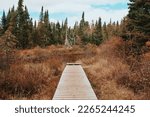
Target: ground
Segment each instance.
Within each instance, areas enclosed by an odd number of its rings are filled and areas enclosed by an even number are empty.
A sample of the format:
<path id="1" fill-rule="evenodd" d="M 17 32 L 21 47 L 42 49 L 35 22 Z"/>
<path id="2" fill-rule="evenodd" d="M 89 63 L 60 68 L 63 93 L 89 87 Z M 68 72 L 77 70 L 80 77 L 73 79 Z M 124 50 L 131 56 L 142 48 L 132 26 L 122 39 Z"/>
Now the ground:
<path id="1" fill-rule="evenodd" d="M 76 62 L 81 63 L 86 73 L 95 92 L 98 99 L 116 99 L 114 100 L 121 99 L 150 99 L 150 52 L 145 53 L 140 56 L 140 61 L 132 58 L 132 60 L 128 61 L 129 56 L 126 56 L 124 46 L 125 42 L 119 38 L 114 38 L 105 42 L 99 46 L 91 45 L 81 46 L 83 45 L 73 46 L 72 48 L 68 48 L 62 45 L 54 46 L 53 45 L 46 48 L 34 47 L 36 48 L 25 50 L 16 50 L 13 54 L 10 64 L 9 68 L 3 70 L 3 64 L 1 64 L 0 75 L 0 91 L 1 89 L 0 99 L 52 99 L 55 91 L 57 87 L 61 74 L 66 64 L 70 62 Z"/>

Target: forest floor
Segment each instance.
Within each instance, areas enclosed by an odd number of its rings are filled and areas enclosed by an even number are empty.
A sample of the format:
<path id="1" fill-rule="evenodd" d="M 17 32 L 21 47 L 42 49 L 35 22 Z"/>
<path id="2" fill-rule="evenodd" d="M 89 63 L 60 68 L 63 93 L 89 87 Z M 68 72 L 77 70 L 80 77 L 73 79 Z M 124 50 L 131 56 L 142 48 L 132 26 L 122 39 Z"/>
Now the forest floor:
<path id="1" fill-rule="evenodd" d="M 60 78 L 62 72 L 65 67 L 66 63 L 72 62 L 76 62 L 81 63 L 87 75 L 98 98 L 99 99 L 110 99 L 108 100 L 116 99 L 114 100 L 121 99 L 150 99 L 150 52 L 140 55 L 140 61 L 125 55 L 124 42 L 118 38 L 114 38 L 102 44 L 98 47 L 93 45 L 79 46 L 74 46 L 69 49 L 64 46 L 50 46 L 46 48 L 42 48 L 38 47 L 32 49 L 22 50 L 16 50 L 13 56 L 13 62 L 11 62 L 9 69 L 5 70 L 0 69 L 0 99 L 52 99 Z M 1 64 L 0 66 L 2 69 L 3 65 Z"/>

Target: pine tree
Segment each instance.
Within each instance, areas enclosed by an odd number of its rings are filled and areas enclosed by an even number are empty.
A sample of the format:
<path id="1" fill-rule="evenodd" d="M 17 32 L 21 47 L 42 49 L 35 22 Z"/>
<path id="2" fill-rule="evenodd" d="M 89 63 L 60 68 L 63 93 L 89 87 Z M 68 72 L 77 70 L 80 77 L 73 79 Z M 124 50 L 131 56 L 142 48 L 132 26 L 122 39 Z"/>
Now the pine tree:
<path id="1" fill-rule="evenodd" d="M 67 30 L 68 28 L 68 19 L 66 17 L 64 24 L 64 30 Z"/>
<path id="2" fill-rule="evenodd" d="M 32 47 L 38 46 L 39 44 L 39 39 L 38 34 L 36 21 L 34 21 L 34 23 L 31 35 L 31 43 Z"/>
<path id="3" fill-rule="evenodd" d="M 147 40 L 149 39 L 150 35 L 150 1 L 148 0 L 130 0 L 129 7 L 129 12 L 128 16 L 129 20 L 128 25 L 128 32 L 129 30 L 132 34 L 133 39 L 132 37 L 132 39 L 140 46 L 144 45 Z"/>
<path id="4" fill-rule="evenodd" d="M 38 42 L 40 46 L 44 47 L 48 45 L 53 43 L 53 41 L 51 39 L 51 30 L 49 24 L 50 26 L 49 19 L 49 15 L 48 10 L 44 12 L 44 9 L 42 5 L 40 16 L 40 19 L 38 23 L 37 29 L 38 35 L 37 33 L 39 40 L 39 42 Z"/>
<path id="5" fill-rule="evenodd" d="M 75 22 L 73 29 L 74 34 L 74 38 L 75 42 L 74 44 L 78 44 L 79 45 L 81 43 L 78 37 L 78 31 L 79 27 L 78 22 Z"/>
<path id="6" fill-rule="evenodd" d="M 115 27 L 115 36 L 120 36 L 120 26 L 118 20 Z"/>
<path id="7" fill-rule="evenodd" d="M 2 19 L 1 23 L 2 21 L 2 31 L 3 29 L 2 33 L 4 33 L 5 32 L 7 28 L 6 24 L 7 20 L 5 13 L 5 11 L 3 11 Z"/>
<path id="8" fill-rule="evenodd" d="M 125 17 L 125 19 L 124 17 L 122 21 L 121 19 L 120 30 L 120 35 L 124 40 L 128 40 L 131 39 L 131 33 L 132 32 L 128 31 L 127 27 L 128 21 L 128 17 Z"/>
<path id="9" fill-rule="evenodd" d="M 2 30 L 1 21 L 0 23 L 0 36 L 2 36 L 3 28 Z"/>
<path id="10" fill-rule="evenodd" d="M 98 23 L 96 20 L 95 29 L 93 33 L 92 39 L 92 43 L 98 45 L 103 41 L 102 30 L 101 22 L 101 18 L 99 18 Z"/>
<path id="11" fill-rule="evenodd" d="M 24 14 L 24 9 L 22 8 L 24 8 L 23 4 L 23 0 L 19 0 L 18 4 L 17 13 L 17 38 L 19 43 L 16 45 L 20 48 L 24 48 L 23 49 L 27 47 L 26 43 L 27 41 L 27 39 L 24 35 L 25 31 L 24 33 L 25 30 L 24 29 L 25 20 L 24 17 L 25 19 Z"/>
<path id="12" fill-rule="evenodd" d="M 6 19 L 7 18 L 6 26 L 8 29 L 9 25 L 11 18 L 11 14 L 12 14 L 10 9 L 9 8 L 7 15 Z"/>
<path id="13" fill-rule="evenodd" d="M 55 34 L 55 38 L 56 44 L 62 44 L 63 42 L 62 43 L 61 32 L 61 27 L 59 22 L 57 22 L 56 25 Z"/>
<path id="14" fill-rule="evenodd" d="M 29 47 L 30 43 L 31 40 L 30 40 L 33 26 L 32 21 L 32 19 L 30 19 L 27 7 L 25 5 L 24 16 L 23 14 L 24 18 L 24 23 L 23 27 L 24 33 L 23 34 L 24 38 L 23 43 L 24 41 L 24 48 L 25 48 Z"/>
<path id="15" fill-rule="evenodd" d="M 45 11 L 44 18 L 44 23 L 46 28 L 48 29 L 49 23 L 49 15 L 48 11 L 49 10 Z"/>
<path id="16" fill-rule="evenodd" d="M 85 24 L 84 11 L 82 14 L 82 18 L 79 25 L 80 25 L 79 29 L 80 27 L 79 31 L 79 34 L 82 39 L 84 35 L 84 28 Z"/>
<path id="17" fill-rule="evenodd" d="M 89 24 L 86 20 L 85 22 L 85 14 L 83 11 L 82 16 L 79 26 L 81 26 L 79 28 L 79 32 L 78 33 L 80 37 L 82 44 L 86 44 L 90 42 L 90 38 L 88 33 L 87 32 L 87 28 L 89 28 Z"/>
<path id="18" fill-rule="evenodd" d="M 103 39 L 106 40 L 108 39 L 108 35 L 106 22 L 104 22 L 103 27 Z"/>
<path id="19" fill-rule="evenodd" d="M 43 6 L 42 6 L 40 14 L 40 22 L 43 22 L 44 20 L 44 10 Z"/>
<path id="20" fill-rule="evenodd" d="M 113 30 L 113 25 L 111 19 L 110 20 L 110 21 L 107 25 L 108 38 L 109 40 L 113 35 L 114 37 Z"/>
<path id="21" fill-rule="evenodd" d="M 83 11 L 82 16 L 82 18 L 80 22 L 80 29 L 83 29 L 85 24 L 85 13 Z"/>
<path id="22" fill-rule="evenodd" d="M 17 11 L 15 11 L 14 5 L 11 9 L 12 10 L 9 10 L 7 17 L 7 28 L 12 27 L 12 31 L 11 29 L 13 35 L 17 36 L 17 31 L 18 33 L 17 28 Z"/>

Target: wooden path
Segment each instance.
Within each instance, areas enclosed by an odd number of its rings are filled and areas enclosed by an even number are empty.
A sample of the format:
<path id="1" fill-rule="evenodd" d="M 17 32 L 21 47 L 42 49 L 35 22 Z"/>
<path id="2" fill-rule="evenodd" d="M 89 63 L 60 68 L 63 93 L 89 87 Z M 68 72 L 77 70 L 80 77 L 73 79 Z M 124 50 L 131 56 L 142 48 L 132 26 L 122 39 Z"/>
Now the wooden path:
<path id="1" fill-rule="evenodd" d="M 95 94 L 87 77 L 81 65 L 79 64 L 67 64 L 63 72 L 60 80 L 55 93 L 53 99 L 54 100 L 96 100 L 97 98 Z"/>

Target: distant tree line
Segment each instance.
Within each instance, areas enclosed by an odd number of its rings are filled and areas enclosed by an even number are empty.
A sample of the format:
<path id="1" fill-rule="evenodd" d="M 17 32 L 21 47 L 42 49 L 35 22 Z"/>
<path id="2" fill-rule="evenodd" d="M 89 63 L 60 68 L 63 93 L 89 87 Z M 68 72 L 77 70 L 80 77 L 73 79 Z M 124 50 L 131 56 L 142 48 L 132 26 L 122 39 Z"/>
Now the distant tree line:
<path id="1" fill-rule="evenodd" d="M 91 24 L 87 21 L 85 19 L 85 14 L 83 11 L 82 16 L 80 22 L 75 22 L 74 26 L 69 28 L 68 23 L 68 19 L 61 23 L 60 22 L 54 23 L 55 22 L 50 22 L 49 17 L 49 13 L 47 9 L 46 12 L 42 6 L 39 18 L 39 21 L 32 22 L 34 21 L 30 17 L 27 6 L 23 6 L 23 0 L 19 0 L 17 8 L 14 8 L 14 6 L 10 9 L 9 10 L 7 14 L 4 10 L 3 13 L 0 24 L 0 38 L 3 40 L 7 40 L 15 42 L 16 44 L 15 43 L 16 48 L 21 49 L 29 48 L 37 46 L 45 47 L 46 46 L 53 44 L 57 45 L 58 44 L 64 44 L 65 42 L 66 32 L 67 30 L 67 35 L 69 40 L 74 44 L 86 44 L 90 43 L 92 44 L 99 45 L 104 41 L 109 39 L 113 36 L 118 36 L 123 37 L 124 40 L 130 40 L 135 41 L 136 45 L 141 46 L 145 44 L 150 38 L 150 4 L 149 0 L 130 0 L 129 5 L 128 3 L 129 8 L 129 12 L 127 16 L 119 23 L 118 21 L 116 22 L 112 22 L 110 18 L 110 22 L 106 24 L 106 22 L 105 21 L 102 25 L 101 18 L 100 18 L 96 21 Z M 6 38 L 10 38 L 10 34 L 13 39 L 8 39 Z"/>
<path id="2" fill-rule="evenodd" d="M 90 43 L 98 45 L 100 44 L 111 36 L 118 33 L 117 28 L 119 25 L 118 21 L 117 24 L 109 22 L 111 23 L 108 24 L 104 23 L 103 27 L 102 25 L 100 17 L 94 24 L 94 22 L 90 25 L 88 21 L 85 20 L 85 15 L 83 11 L 82 16 L 82 17 L 80 21 L 75 23 L 74 27 L 69 27 L 67 17 L 65 21 L 61 23 L 59 22 L 56 23 L 50 22 L 49 17 L 49 13 L 47 9 L 45 12 L 43 6 L 41 9 L 39 20 L 38 22 L 33 22 L 33 19 L 31 18 L 30 17 L 27 6 L 23 6 L 23 0 L 19 0 L 18 5 L 19 6 L 15 9 L 14 5 L 11 9 L 10 8 L 7 14 L 4 10 L 3 13 L 0 24 L 0 38 L 8 38 L 8 31 L 16 40 L 16 48 L 21 49 L 29 48 L 33 47 L 38 46 L 44 47 L 53 44 L 64 44 L 66 32 L 66 30 L 68 35 L 68 39 L 71 39 L 75 42 L 71 44 L 86 44 Z"/>

